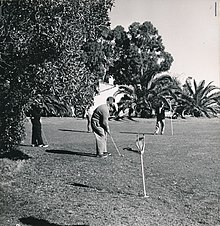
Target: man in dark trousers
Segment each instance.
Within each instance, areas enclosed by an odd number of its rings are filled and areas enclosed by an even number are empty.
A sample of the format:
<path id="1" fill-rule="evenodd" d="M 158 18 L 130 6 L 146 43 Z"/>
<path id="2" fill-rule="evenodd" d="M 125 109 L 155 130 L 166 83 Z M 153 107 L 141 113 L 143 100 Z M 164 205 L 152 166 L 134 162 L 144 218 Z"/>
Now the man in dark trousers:
<path id="1" fill-rule="evenodd" d="M 31 105 L 30 116 L 30 117 L 32 125 L 32 146 L 35 147 L 48 147 L 48 145 L 45 145 L 43 142 L 42 136 L 41 133 L 41 123 L 40 119 L 41 117 L 41 112 L 42 110 L 37 101 Z"/>
<path id="2" fill-rule="evenodd" d="M 157 135 L 159 132 L 159 130 L 161 135 L 165 134 L 164 133 L 165 127 L 165 114 L 164 103 L 161 101 L 159 101 L 159 105 L 157 106 L 155 111 L 156 115 L 156 126 L 154 134 Z"/>
<path id="3" fill-rule="evenodd" d="M 113 104 L 114 100 L 112 99 L 108 99 L 107 103 L 99 106 L 94 110 L 91 120 L 91 123 L 92 129 L 94 133 L 96 141 L 96 151 L 97 157 L 104 158 L 111 154 L 107 152 L 107 134 L 110 134 L 110 132 L 108 120 L 110 116 L 109 111 L 113 108 L 114 102 Z"/>

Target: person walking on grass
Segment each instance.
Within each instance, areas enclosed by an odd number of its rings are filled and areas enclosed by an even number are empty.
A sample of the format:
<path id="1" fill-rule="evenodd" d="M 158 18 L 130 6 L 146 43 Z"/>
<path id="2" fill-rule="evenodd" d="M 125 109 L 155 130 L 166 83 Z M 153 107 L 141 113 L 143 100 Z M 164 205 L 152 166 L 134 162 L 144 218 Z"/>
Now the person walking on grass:
<path id="1" fill-rule="evenodd" d="M 110 130 L 108 120 L 110 115 L 109 112 L 113 107 L 114 103 L 114 98 L 108 98 L 106 104 L 103 104 L 99 106 L 94 110 L 91 120 L 91 126 L 95 136 L 96 144 L 96 153 L 97 157 L 104 158 L 105 158 L 111 154 L 107 152 L 107 134 L 110 134 Z"/>
<path id="2" fill-rule="evenodd" d="M 40 106 L 38 101 L 35 101 L 31 106 L 30 113 L 30 117 L 32 125 L 32 140 L 31 145 L 34 147 L 48 147 L 48 145 L 46 145 L 43 143 L 41 127 L 41 122 L 40 120 L 41 116 L 41 112 L 42 110 Z"/>
<path id="3" fill-rule="evenodd" d="M 164 103 L 161 101 L 159 101 L 159 105 L 157 106 L 155 111 L 156 115 L 156 125 L 154 134 L 156 135 L 160 132 L 161 135 L 163 135 L 165 130 L 165 114 Z"/>

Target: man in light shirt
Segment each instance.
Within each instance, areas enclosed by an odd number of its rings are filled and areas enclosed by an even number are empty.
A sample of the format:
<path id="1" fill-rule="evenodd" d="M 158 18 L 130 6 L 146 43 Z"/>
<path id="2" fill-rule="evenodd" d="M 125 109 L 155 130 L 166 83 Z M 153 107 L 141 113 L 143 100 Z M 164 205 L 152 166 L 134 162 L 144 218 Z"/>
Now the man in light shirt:
<path id="1" fill-rule="evenodd" d="M 96 151 L 97 157 L 104 158 L 111 154 L 107 152 L 107 134 L 110 134 L 110 130 L 108 120 L 110 116 L 109 111 L 113 108 L 114 104 L 114 98 L 108 98 L 106 104 L 103 104 L 97 107 L 94 111 L 91 119 L 91 123 L 92 129 L 94 133 L 96 141 Z"/>

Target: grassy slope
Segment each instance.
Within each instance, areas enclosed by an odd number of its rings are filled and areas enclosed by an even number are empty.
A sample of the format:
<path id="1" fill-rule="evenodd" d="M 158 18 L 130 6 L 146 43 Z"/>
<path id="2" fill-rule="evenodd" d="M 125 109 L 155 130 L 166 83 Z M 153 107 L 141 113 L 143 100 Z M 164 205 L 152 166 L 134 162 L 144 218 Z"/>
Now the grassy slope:
<path id="1" fill-rule="evenodd" d="M 123 225 L 139 226 L 148 225 L 210 225 L 220 225 L 219 209 L 220 179 L 219 151 L 220 119 L 201 119 L 173 120 L 174 133 L 171 137 L 170 120 L 166 119 L 166 130 L 164 135 L 152 136 L 155 121 L 140 119 L 136 122 L 128 121 L 119 122 L 111 121 L 110 125 L 113 137 L 119 149 L 125 157 L 119 157 L 110 139 L 108 143 L 108 149 L 112 156 L 106 159 L 99 159 L 94 157 L 95 151 L 95 141 L 92 133 L 86 133 L 86 120 L 70 118 L 43 118 L 43 128 L 50 146 L 46 149 L 29 147 L 30 139 L 31 124 L 27 122 L 27 138 L 21 150 L 32 158 L 15 162 L 5 159 L 0 159 L 1 175 L 0 199 L 2 202 L 0 220 L 0 226 L 11 226 L 16 224 L 25 225 L 51 225 L 56 226 L 63 225 L 114 225 L 118 226 Z M 144 155 L 146 185 L 148 198 L 143 198 L 143 193 L 140 162 L 140 155 L 130 150 L 136 150 L 135 141 L 137 132 L 146 134 L 146 150 Z"/>

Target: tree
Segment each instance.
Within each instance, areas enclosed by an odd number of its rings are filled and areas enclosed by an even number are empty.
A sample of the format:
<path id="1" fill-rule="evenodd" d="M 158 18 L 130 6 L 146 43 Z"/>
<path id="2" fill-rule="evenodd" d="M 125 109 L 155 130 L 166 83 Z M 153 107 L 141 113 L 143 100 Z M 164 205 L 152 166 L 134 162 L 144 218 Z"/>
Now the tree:
<path id="1" fill-rule="evenodd" d="M 118 26 L 113 30 L 112 37 L 113 49 L 112 64 L 107 72 L 108 76 L 112 76 L 115 80 L 115 84 L 130 86 L 132 86 L 133 94 L 133 98 L 126 102 L 126 103 L 134 101 L 136 104 L 136 110 L 144 108 L 148 115 L 151 115 L 152 111 L 152 105 L 155 100 L 162 97 L 162 95 L 168 92 L 168 87 L 165 87 L 164 82 L 170 85 L 173 81 L 169 75 L 164 75 L 160 76 L 162 72 L 169 70 L 170 67 L 173 61 L 171 54 L 165 52 L 165 47 L 163 46 L 162 39 L 157 30 L 152 24 L 151 22 L 145 22 L 142 24 L 135 22 L 130 25 L 127 33 L 122 26 Z M 127 93 L 127 88 L 121 87 L 123 89 L 118 91 Z"/>
<path id="2" fill-rule="evenodd" d="M 126 32 L 122 26 L 117 26 L 113 31 L 114 55 L 113 65 L 114 66 L 110 67 L 109 74 L 113 76 L 116 84 L 123 85 L 132 85 L 134 86 L 139 85 L 143 88 L 148 88 L 150 82 L 156 75 L 165 71 L 169 70 L 170 67 L 173 60 L 172 56 L 169 53 L 165 52 L 165 48 L 163 45 L 161 36 L 158 33 L 157 29 L 153 26 L 151 22 L 145 22 L 142 24 L 135 22 L 129 26 L 129 30 Z"/>
<path id="3" fill-rule="evenodd" d="M 127 108 L 134 108 L 136 116 L 139 115 L 143 117 L 151 117 L 153 108 L 156 108 L 157 104 L 159 100 L 163 100 L 163 101 L 169 109 L 169 104 L 168 100 L 171 98 L 175 98 L 176 94 L 179 89 L 177 84 L 173 78 L 172 78 L 168 75 L 160 75 L 162 76 L 157 76 L 153 79 L 152 79 L 148 85 L 148 89 L 143 89 L 142 90 L 140 86 L 135 86 L 129 85 L 131 86 L 123 85 L 119 86 L 119 90 L 115 93 L 116 97 L 119 94 L 125 94 L 125 97 L 121 98 L 120 103 L 119 101 L 120 109 L 122 109 L 123 110 Z"/>
<path id="4" fill-rule="evenodd" d="M 198 85 L 194 79 L 192 84 L 188 81 L 185 82 L 184 88 L 182 92 L 177 101 L 178 105 L 176 111 L 184 117 L 185 114 L 191 115 L 197 117 L 205 116 L 208 117 L 217 116 L 217 115 L 220 111 L 219 103 L 220 97 L 220 93 L 219 88 L 214 85 L 212 85 L 212 81 L 206 85 L 205 84 L 205 80 L 202 80 Z"/>
<path id="5" fill-rule="evenodd" d="M 51 95 L 56 103 L 63 103 L 71 105 L 79 103 L 83 100 L 83 104 L 92 103 L 99 77 L 97 71 L 91 71 L 84 59 L 82 46 L 89 40 L 98 41 L 100 34 L 100 26 L 109 26 L 108 10 L 112 7 L 112 0 L 78 0 L 74 1 L 68 0 L 50 0 L 46 1 L 40 0 L 8 0 L 3 2 L 2 11 L 2 16 L 0 20 L 0 72 L 0 92 L 1 96 L 0 103 L 1 112 L 0 123 L 1 128 L 0 135 L 0 150 L 9 150 L 14 144 L 20 142 L 24 134 L 23 125 L 24 113 L 30 101 L 40 94 L 43 99 L 50 99 Z"/>

